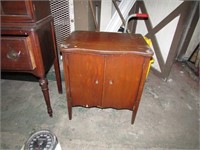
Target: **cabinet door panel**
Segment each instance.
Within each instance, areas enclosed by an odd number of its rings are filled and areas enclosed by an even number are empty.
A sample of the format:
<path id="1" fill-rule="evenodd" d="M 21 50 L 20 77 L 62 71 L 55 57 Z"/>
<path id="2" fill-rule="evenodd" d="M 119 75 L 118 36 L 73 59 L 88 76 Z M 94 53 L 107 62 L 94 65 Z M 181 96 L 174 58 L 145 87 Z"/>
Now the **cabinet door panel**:
<path id="1" fill-rule="evenodd" d="M 103 107 L 109 107 L 122 109 L 124 108 L 128 109 L 132 109 L 136 98 L 142 72 L 142 67 L 144 59 L 144 58 L 140 56 L 128 55 L 114 55 L 112 56 L 106 56 L 105 61 L 106 59 L 105 66 L 105 77 L 104 90 L 102 102 Z"/>
<path id="2" fill-rule="evenodd" d="M 32 7 L 32 3 L 31 1 L 27 1 L 21 0 L 23 1 L 2 1 L 0 5 L 1 5 L 1 18 L 3 23 L 10 22 L 28 22 L 26 21 L 32 22 L 34 19 L 33 11 Z"/>
<path id="3" fill-rule="evenodd" d="M 101 106 L 102 93 L 103 85 L 103 74 L 104 61 L 104 57 L 100 56 L 101 55 L 85 54 L 70 54 L 68 58 L 69 60 L 69 71 L 70 89 L 72 101 L 72 106 L 78 105 L 87 106 L 85 107 L 97 106 Z"/>
<path id="4" fill-rule="evenodd" d="M 26 6 L 25 1 L 2 1 L 0 2 L 1 4 L 1 14 L 2 16 L 7 15 L 18 15 L 20 16 L 25 15 L 29 15 L 27 14 L 27 10 Z"/>
<path id="5" fill-rule="evenodd" d="M 0 10 L 1 22 L 4 23 L 15 23 L 13 22 L 20 23 L 24 22 L 22 23 L 28 22 L 26 23 L 35 22 L 48 16 L 51 14 L 50 9 L 50 5 L 48 0 L 41 1 L 33 0 L 3 0 L 5 1 L 0 1 Z"/>

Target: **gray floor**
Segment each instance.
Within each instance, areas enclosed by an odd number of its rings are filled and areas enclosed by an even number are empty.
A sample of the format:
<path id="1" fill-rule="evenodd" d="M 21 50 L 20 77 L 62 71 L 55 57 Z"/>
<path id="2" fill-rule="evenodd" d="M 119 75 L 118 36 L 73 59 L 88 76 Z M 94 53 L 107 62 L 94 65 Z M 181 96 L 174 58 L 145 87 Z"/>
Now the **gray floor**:
<path id="1" fill-rule="evenodd" d="M 58 94 L 55 81 L 49 81 L 50 95 L 54 114 L 54 118 L 49 118 L 46 112 L 46 108 L 40 88 L 37 82 L 30 82 L 7 80 L 1 80 L 1 149 L 12 149 L 10 150 L 20 149 L 31 133 L 43 129 L 48 129 L 55 133 L 60 143 L 63 150 L 119 150 L 150 149 L 156 150 L 165 149 L 184 149 L 188 150 L 199 149 L 199 86 L 198 81 L 192 74 L 184 64 L 176 64 L 173 68 L 167 83 L 150 72 L 145 86 L 137 116 L 134 125 L 130 125 L 131 117 L 131 111 L 127 110 L 103 109 L 94 108 L 88 109 L 80 107 L 73 108 L 73 119 L 69 122 L 66 104 L 65 91 L 62 95 Z"/>

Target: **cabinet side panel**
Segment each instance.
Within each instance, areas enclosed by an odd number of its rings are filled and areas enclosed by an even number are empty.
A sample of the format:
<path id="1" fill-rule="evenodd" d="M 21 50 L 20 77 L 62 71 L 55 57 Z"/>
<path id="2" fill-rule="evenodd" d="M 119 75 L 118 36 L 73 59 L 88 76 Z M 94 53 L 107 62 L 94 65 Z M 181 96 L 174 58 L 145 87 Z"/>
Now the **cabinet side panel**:
<path id="1" fill-rule="evenodd" d="M 83 106 L 89 107 L 96 106 L 101 106 L 102 93 L 103 85 L 103 73 L 104 59 L 105 58 L 100 55 L 86 54 L 77 54 L 71 53 L 73 54 L 69 54 L 68 59 L 69 57 L 69 69 L 70 83 L 70 87 L 72 102 L 72 106 L 78 105 Z"/>
<path id="2" fill-rule="evenodd" d="M 114 55 L 112 56 L 107 56 L 105 64 L 105 77 L 103 101 L 103 107 L 109 107 L 123 109 L 128 109 L 132 110 L 135 101 L 137 96 L 137 93 L 139 85 L 142 72 L 143 65 L 144 59 L 142 56 L 132 55 Z"/>
<path id="3" fill-rule="evenodd" d="M 45 72 L 49 71 L 49 70 L 51 67 L 54 61 L 55 57 L 54 49 L 54 45 L 52 44 L 54 44 L 53 37 L 51 30 L 51 23 L 49 22 L 44 24 L 43 25 L 39 30 L 38 28 L 37 32 L 38 36 L 41 50 L 42 58 L 42 59 L 44 66 Z"/>

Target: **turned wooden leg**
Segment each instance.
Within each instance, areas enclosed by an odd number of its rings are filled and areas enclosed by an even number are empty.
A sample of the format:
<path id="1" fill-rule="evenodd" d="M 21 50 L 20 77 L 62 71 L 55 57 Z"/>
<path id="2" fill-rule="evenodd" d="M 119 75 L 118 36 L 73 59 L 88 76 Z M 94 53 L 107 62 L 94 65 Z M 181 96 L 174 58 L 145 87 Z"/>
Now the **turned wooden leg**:
<path id="1" fill-rule="evenodd" d="M 57 85 L 58 89 L 58 91 L 61 95 L 62 91 L 62 83 L 60 69 L 58 55 L 57 47 L 55 35 L 55 31 L 54 29 L 53 22 L 51 22 L 51 29 L 53 41 L 54 49 L 55 56 L 54 65 L 55 72 Z"/>
<path id="2" fill-rule="evenodd" d="M 48 82 L 46 78 L 42 78 L 39 80 L 39 84 L 41 87 L 41 89 L 43 93 L 45 101 L 47 106 L 47 110 L 50 117 L 54 116 L 53 115 L 53 114 L 50 101 L 49 92 L 48 86 Z"/>

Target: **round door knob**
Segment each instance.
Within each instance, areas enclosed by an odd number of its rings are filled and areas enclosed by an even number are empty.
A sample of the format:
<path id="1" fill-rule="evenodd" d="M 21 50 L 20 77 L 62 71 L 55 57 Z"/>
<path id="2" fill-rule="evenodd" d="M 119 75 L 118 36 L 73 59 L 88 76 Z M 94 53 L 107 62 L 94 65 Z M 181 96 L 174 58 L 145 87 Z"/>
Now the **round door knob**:
<path id="1" fill-rule="evenodd" d="M 98 84 L 100 82 L 97 80 L 96 79 L 95 84 Z"/>
<path id="2" fill-rule="evenodd" d="M 109 82 L 110 85 L 113 85 L 113 81 L 111 79 Z"/>

